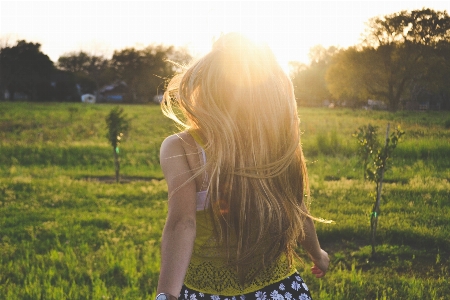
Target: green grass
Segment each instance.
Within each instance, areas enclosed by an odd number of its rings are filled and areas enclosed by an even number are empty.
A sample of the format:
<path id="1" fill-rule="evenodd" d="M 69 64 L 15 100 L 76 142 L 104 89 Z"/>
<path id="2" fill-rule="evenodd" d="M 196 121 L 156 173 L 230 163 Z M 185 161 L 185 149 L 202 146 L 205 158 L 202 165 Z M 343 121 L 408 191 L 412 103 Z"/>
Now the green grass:
<path id="1" fill-rule="evenodd" d="M 124 106 L 125 113 L 132 119 L 129 135 L 120 147 L 121 171 L 124 180 L 120 185 L 95 179 L 115 176 L 112 149 L 106 138 L 105 117 L 113 106 L 108 105 L 8 103 L 0 101 L 0 299 L 150 299 L 154 296 L 159 272 L 161 232 L 165 222 L 167 189 L 159 164 L 159 147 L 164 137 L 176 131 L 175 126 L 164 117 L 156 105 Z M 450 231 L 450 135 L 447 112 L 390 112 L 300 108 L 302 139 L 310 177 L 312 198 L 311 211 L 315 216 L 335 220 L 334 224 L 316 224 L 320 241 L 331 257 L 330 271 L 324 279 L 318 281 L 308 273 L 309 261 L 305 258 L 306 266 L 298 266 L 315 299 L 445 299 L 450 294 L 449 277 Z M 385 177 L 377 237 L 377 258 L 371 257 L 369 214 L 372 208 L 374 185 L 362 180 L 362 169 L 356 156 L 356 140 L 350 136 L 360 126 L 370 124 L 379 126 L 381 141 L 388 121 L 392 127 L 399 125 L 407 133 L 396 149 Z"/>

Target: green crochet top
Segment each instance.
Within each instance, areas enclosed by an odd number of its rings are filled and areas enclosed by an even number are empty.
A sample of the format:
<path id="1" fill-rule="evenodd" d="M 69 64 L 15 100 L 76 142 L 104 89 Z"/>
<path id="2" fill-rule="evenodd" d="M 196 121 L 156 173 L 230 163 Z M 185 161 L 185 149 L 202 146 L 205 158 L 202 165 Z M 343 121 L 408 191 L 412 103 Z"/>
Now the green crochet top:
<path id="1" fill-rule="evenodd" d="M 213 223 L 209 211 L 205 210 L 198 210 L 196 214 L 196 237 L 193 252 L 184 282 L 187 287 L 203 293 L 217 295 L 232 296 L 244 294 L 259 290 L 266 286 L 281 280 L 297 271 L 294 266 L 289 267 L 286 256 L 282 255 L 276 262 L 255 276 L 253 280 L 243 285 L 240 284 L 237 273 L 236 268 L 227 264 L 227 255 L 226 250 L 219 246 L 216 240 L 213 230 Z M 206 193 L 197 193 L 197 202 L 205 202 Z M 190 132 L 190 133 L 199 145 L 202 146 L 202 142 L 197 134 Z M 230 253 L 233 253 L 233 246 L 231 246 Z"/>

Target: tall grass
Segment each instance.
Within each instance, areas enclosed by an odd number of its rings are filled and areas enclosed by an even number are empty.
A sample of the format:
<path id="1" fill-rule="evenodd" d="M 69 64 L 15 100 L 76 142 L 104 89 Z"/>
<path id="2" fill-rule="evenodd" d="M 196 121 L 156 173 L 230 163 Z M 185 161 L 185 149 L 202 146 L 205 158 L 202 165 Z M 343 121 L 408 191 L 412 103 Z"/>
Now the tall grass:
<path id="1" fill-rule="evenodd" d="M 159 272 L 160 240 L 167 210 L 167 188 L 159 166 L 159 145 L 166 136 L 176 131 L 175 127 L 163 117 L 157 106 L 124 106 L 125 111 L 132 119 L 129 136 L 120 146 L 121 174 L 130 180 L 117 184 L 104 180 L 114 177 L 113 157 L 107 140 L 104 118 L 112 107 L 108 105 L 0 103 L 0 299 L 153 299 Z M 330 271 L 324 279 L 316 280 L 309 272 L 309 263 L 303 250 L 298 249 L 306 264 L 298 267 L 316 299 L 446 299 L 449 294 L 450 214 L 450 131 L 446 123 L 448 118 L 445 112 L 397 112 L 315 109 L 300 108 L 302 138 L 311 184 L 311 212 L 316 216 L 334 220 L 335 224 L 316 224 L 322 246 L 330 253 L 331 261 Z M 370 123 L 384 128 L 388 122 L 401 126 L 407 134 L 395 151 L 385 178 L 377 240 L 377 259 L 372 259 L 369 236 L 373 185 L 363 181 L 356 153 L 356 143 L 350 135 L 359 127 Z"/>

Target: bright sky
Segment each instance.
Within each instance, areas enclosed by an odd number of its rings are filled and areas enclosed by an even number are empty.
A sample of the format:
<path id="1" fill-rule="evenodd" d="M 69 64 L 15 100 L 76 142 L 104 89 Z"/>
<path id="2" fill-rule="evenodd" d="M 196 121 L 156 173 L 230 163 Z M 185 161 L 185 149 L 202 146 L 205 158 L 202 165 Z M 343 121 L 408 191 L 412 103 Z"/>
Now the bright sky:
<path id="1" fill-rule="evenodd" d="M 394 13 L 403 10 L 419 9 L 424 7 L 450 12 L 450 1 L 293 1 L 289 2 L 279 1 L 124 1 L 8 1 L 0 0 L 0 42 L 7 40 L 12 44 L 19 39 L 41 43 L 43 52 L 56 62 L 60 55 L 68 52 L 82 50 L 111 57 L 114 50 L 120 50 L 130 46 L 138 48 L 153 44 L 163 44 L 188 47 L 193 55 L 205 54 L 210 48 L 213 39 L 223 33 L 234 31 L 239 31 L 255 39 L 267 42 L 276 54 L 281 64 L 286 66 L 288 61 L 300 61 L 308 64 L 308 53 L 310 48 L 316 45 L 346 47 L 357 44 L 369 18 Z"/>

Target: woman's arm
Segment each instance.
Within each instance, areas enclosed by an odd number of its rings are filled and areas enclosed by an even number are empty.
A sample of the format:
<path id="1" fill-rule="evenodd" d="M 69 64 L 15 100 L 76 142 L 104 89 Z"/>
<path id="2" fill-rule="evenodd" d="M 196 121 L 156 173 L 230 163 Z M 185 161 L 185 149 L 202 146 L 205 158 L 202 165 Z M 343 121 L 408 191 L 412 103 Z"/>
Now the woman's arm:
<path id="1" fill-rule="evenodd" d="M 174 135 L 165 139 L 161 147 L 160 156 L 161 166 L 168 185 L 169 200 L 168 203 L 168 214 L 165 226 L 162 235 L 161 258 L 161 267 L 157 293 L 168 293 L 178 298 L 182 286 L 192 253 L 196 232 L 196 188 L 195 181 L 190 179 L 193 174 L 188 164 L 185 151 L 178 136 Z"/>
<path id="2" fill-rule="evenodd" d="M 310 269 L 317 279 L 325 276 L 327 270 L 329 265 L 329 256 L 320 246 L 316 232 L 313 220 L 309 217 L 307 217 L 304 222 L 304 238 L 301 240 L 299 242 L 308 253 L 315 266 Z M 303 202 L 302 207 L 303 211 L 308 212 Z"/>

